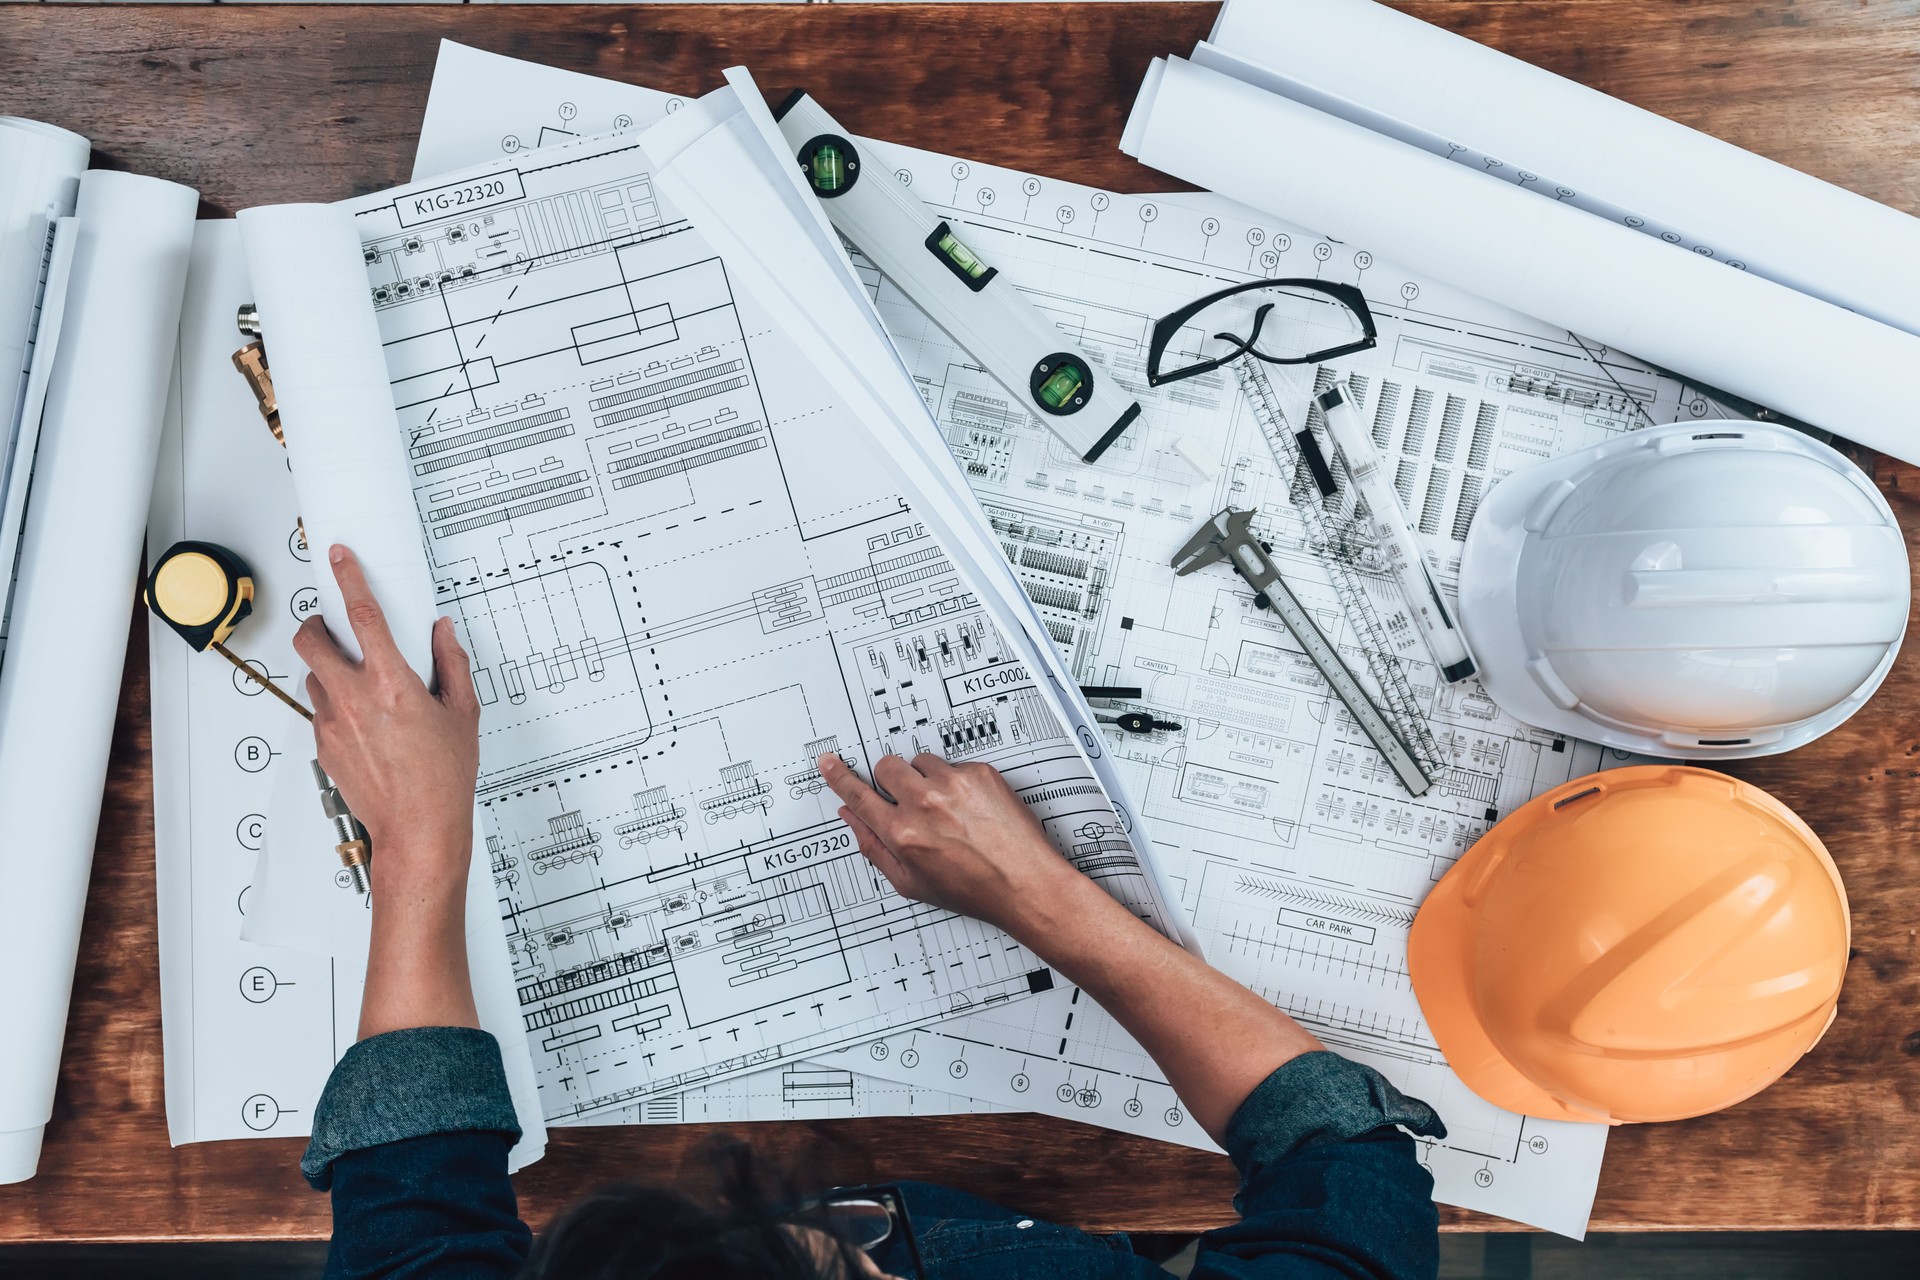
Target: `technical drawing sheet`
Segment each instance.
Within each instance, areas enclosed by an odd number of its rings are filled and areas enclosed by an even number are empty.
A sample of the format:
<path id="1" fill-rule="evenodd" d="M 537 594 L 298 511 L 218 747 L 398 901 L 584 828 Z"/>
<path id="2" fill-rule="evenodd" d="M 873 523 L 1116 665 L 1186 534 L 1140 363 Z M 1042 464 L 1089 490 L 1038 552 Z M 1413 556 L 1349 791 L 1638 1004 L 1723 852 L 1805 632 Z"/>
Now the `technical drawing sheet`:
<path id="1" fill-rule="evenodd" d="M 1652 421 L 1724 415 L 1719 406 L 1628 358 L 1213 196 L 1128 197 L 877 143 L 898 176 L 956 222 L 1084 342 L 1094 344 L 1148 412 L 1096 468 L 1066 457 L 889 284 L 869 273 L 878 304 L 1050 629 L 1082 680 L 1145 685 L 1148 705 L 1186 730 L 1107 743 L 1132 773 L 1161 860 L 1171 868 L 1215 962 L 1308 1021 L 1331 1045 L 1364 1058 L 1443 1111 L 1454 1136 L 1425 1150 L 1440 1198 L 1577 1235 L 1591 1203 L 1605 1131 L 1522 1119 L 1490 1108 L 1459 1086 L 1423 1029 L 1405 975 L 1404 930 L 1425 890 L 1496 817 L 1549 786 L 1618 760 L 1510 722 L 1473 686 L 1441 686 L 1410 633 L 1402 647 L 1449 761 L 1443 786 L 1411 802 L 1329 699 L 1290 640 L 1224 574 L 1174 581 L 1165 561 L 1203 517 L 1227 502 L 1260 506 L 1284 566 L 1333 630 L 1342 615 L 1287 500 L 1304 477 L 1282 476 L 1227 373 L 1148 392 L 1142 372 L 1150 320 L 1205 292 L 1252 277 L 1302 275 L 1351 280 L 1365 288 L 1383 328 L 1380 348 L 1343 363 L 1384 447 L 1396 453 L 1400 489 L 1449 575 L 1480 494 L 1507 472 Z M 1066 990 L 864 1045 L 861 1070 L 1196 1145 L 1208 1145 L 1143 1052 L 1079 992 Z M 647 109 L 630 87 L 516 63 L 510 95 L 440 92 L 435 101 L 462 105 L 460 115 L 428 115 L 422 143 L 493 151 L 498 137 L 562 110 L 584 131 Z M 1218 461 L 1218 474 L 1201 478 L 1169 451 L 1177 435 Z M 1310 386 L 1277 383 L 1303 409 Z M 1382 579 L 1369 587 L 1390 605 L 1393 588 Z"/>
<path id="2" fill-rule="evenodd" d="M 626 85 L 504 56 L 443 39 L 440 43 L 412 173 L 414 183 L 499 157 L 546 147 L 578 137 L 643 129 L 685 104 L 686 99 L 647 88 Z"/>
<path id="3" fill-rule="evenodd" d="M 367 911 L 325 845 L 313 865 L 324 898 L 303 900 L 303 916 L 349 921 L 361 940 L 357 950 L 268 946 L 246 940 L 270 904 L 260 867 L 262 848 L 283 836 L 272 793 L 287 778 L 299 783 L 292 812 L 317 819 L 320 811 L 308 764 L 314 754 L 308 724 L 215 654 L 195 652 L 157 618 L 148 617 L 154 741 L 156 859 L 169 1134 L 174 1142 L 307 1133 L 315 1104 L 334 1061 L 355 1041 L 364 976 Z M 234 648 L 256 671 L 295 689 L 301 672 L 290 643 L 296 627 L 320 606 L 283 449 L 271 435 L 230 356 L 243 343 L 234 316 L 254 295 L 235 222 L 197 223 L 180 322 L 180 345 L 146 530 L 152 554 L 183 538 L 213 542 L 237 552 L 255 577 L 254 610 L 234 635 Z M 469 960 L 480 1026 L 500 1040 L 506 1077 L 523 1133 L 508 1157 L 510 1168 L 523 1167 L 544 1151 L 545 1132 L 484 870 L 468 906 Z"/>
<path id="4" fill-rule="evenodd" d="M 172 1142 L 306 1134 L 326 1076 L 356 1035 L 360 980 L 317 953 L 242 942 L 256 859 L 265 837 L 270 766 L 298 735 L 297 716 L 213 653 L 197 654 L 155 618 L 149 623 L 157 883 L 168 1122 Z M 170 411 L 162 440 L 147 531 L 150 557 L 182 538 L 208 541 L 233 549 L 254 571 L 254 611 L 235 634 L 231 648 L 257 670 L 284 685 L 299 668 L 290 644 L 294 630 L 319 605 L 284 458 L 229 357 L 245 341 L 233 322 L 236 308 L 251 298 L 236 228 L 233 223 L 203 222 L 196 227 Z"/>
<path id="5" fill-rule="evenodd" d="M 717 1123 L 854 1118 L 860 1117 L 1006 1113 L 1015 1108 L 979 1100 L 932 1085 L 884 1079 L 854 1070 L 869 1048 L 863 1044 L 752 1074 L 732 1077 L 680 1093 L 657 1093 L 634 1103 L 577 1118 L 575 1125 Z"/>
<path id="6" fill-rule="evenodd" d="M 244 941 L 240 931 L 255 897 L 256 859 L 266 835 L 273 765 L 305 735 L 294 715 L 214 655 L 196 654 L 156 622 L 150 645 L 156 773 L 156 827 L 169 1130 L 174 1142 L 304 1134 L 331 1066 L 355 1038 L 361 976 L 357 968 L 315 950 Z M 301 541 L 285 452 L 272 438 L 230 356 L 242 341 L 232 317 L 251 292 L 233 223 L 201 223 L 188 290 L 174 398 L 163 439 L 149 530 L 149 544 L 158 548 L 185 537 L 210 540 L 236 551 L 255 573 L 256 607 L 231 644 L 254 669 L 285 684 L 301 673 L 290 643 L 295 629 L 319 605 L 308 550 Z M 1006 1110 L 925 1086 L 855 1076 L 829 1058 L 745 1076 L 607 1111 L 595 1122 L 735 1122 Z"/>
<path id="7" fill-rule="evenodd" d="M 1001 767 L 1063 849 L 1146 919 L 1174 928 L 1058 706 L 989 623 L 971 572 L 931 538 L 828 389 L 730 281 L 726 264 L 655 194 L 643 154 L 629 137 L 568 143 L 344 205 L 357 221 L 439 598 L 473 656 L 483 710 L 480 798 L 522 1004 L 549 1117 L 579 1116 L 1047 990 L 1054 978 L 1032 955 L 992 929 L 898 898 L 858 854 L 811 762 L 831 750 L 867 771 L 882 752 L 932 750 Z"/>

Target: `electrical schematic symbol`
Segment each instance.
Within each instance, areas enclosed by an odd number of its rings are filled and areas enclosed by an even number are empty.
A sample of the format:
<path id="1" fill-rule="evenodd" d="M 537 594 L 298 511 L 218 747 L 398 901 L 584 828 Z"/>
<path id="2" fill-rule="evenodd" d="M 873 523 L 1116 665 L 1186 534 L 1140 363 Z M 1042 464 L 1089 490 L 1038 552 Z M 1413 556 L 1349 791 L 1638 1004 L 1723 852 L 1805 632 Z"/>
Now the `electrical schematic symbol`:
<path id="1" fill-rule="evenodd" d="M 701 803 L 706 822 L 710 824 L 751 811 L 767 812 L 771 806 L 769 789 L 756 778 L 751 761 L 725 765 L 720 770 L 722 794 Z"/>
<path id="2" fill-rule="evenodd" d="M 635 819 L 616 826 L 614 831 L 622 850 L 656 838 L 684 834 L 686 827 L 686 810 L 672 802 L 666 787 L 661 786 L 634 793 Z"/>
<path id="3" fill-rule="evenodd" d="M 598 833 L 589 828 L 577 809 L 549 818 L 549 836 L 548 841 L 529 852 L 535 874 L 539 875 L 572 863 L 598 858 L 600 853 Z"/>

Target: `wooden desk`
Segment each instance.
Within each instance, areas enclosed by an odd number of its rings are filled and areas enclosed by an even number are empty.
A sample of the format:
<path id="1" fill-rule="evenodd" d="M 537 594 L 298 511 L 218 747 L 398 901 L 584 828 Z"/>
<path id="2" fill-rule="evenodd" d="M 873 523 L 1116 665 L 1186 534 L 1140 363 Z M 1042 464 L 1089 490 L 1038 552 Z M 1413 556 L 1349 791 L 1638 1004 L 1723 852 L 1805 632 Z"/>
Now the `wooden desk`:
<path id="1" fill-rule="evenodd" d="M 1170 186 L 1115 150 L 1123 118 L 1150 57 L 1188 48 L 1211 24 L 1210 4 L 597 8 L 0 6 L 0 107 L 90 134 L 101 162 L 198 185 L 210 216 L 260 202 L 341 198 L 405 180 L 439 38 L 690 94 L 716 87 L 723 66 L 749 63 L 771 96 L 805 84 L 859 131 L 1126 191 Z M 1613 1136 L 1594 1216 L 1595 1229 L 1920 1227 L 1920 863 L 1916 857 L 1920 643 L 1913 644 L 1873 704 L 1840 731 L 1788 757 L 1739 769 L 1802 813 L 1828 841 L 1853 896 L 1856 954 L 1838 1021 L 1819 1048 L 1781 1084 L 1734 1110 L 1690 1123 L 1622 1130 Z M 166 1146 L 155 934 L 145 626 L 136 626 L 129 657 L 56 1116 L 38 1179 L 0 1191 L 0 1240 L 311 1238 L 329 1233 L 328 1203 L 297 1178 L 295 1141 Z M 1419 1 L 1404 8 L 1894 205 L 1920 212 L 1920 15 L 1913 6 L 1833 0 L 1567 0 L 1557 3 Z M 880 1175 L 946 1181 L 1056 1219 L 1104 1229 L 1187 1230 L 1228 1221 L 1233 1179 L 1226 1160 L 1046 1118 L 971 1117 L 772 1125 L 753 1134 L 826 1180 L 857 1181 Z M 614 1177 L 665 1172 L 707 1132 L 697 1127 L 556 1131 L 546 1158 L 517 1180 L 525 1210 L 537 1224 L 584 1189 Z M 1913 539 L 1920 531 L 1920 470 L 1877 463 L 1876 472 Z M 1450 1226 L 1496 1226 L 1471 1214 L 1448 1211 Z"/>

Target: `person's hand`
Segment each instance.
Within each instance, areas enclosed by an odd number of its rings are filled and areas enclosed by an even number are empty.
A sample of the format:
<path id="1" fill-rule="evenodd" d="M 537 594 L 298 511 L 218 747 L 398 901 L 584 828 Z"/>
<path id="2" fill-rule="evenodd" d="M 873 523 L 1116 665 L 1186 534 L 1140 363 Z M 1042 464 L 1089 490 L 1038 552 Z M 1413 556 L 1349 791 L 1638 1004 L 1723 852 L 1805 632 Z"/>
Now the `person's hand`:
<path id="1" fill-rule="evenodd" d="M 982 920 L 1020 936 L 1031 909 L 1057 897 L 1063 888 L 1085 879 L 1052 847 L 1039 823 L 997 770 L 983 763 L 952 765 L 933 753 L 922 753 L 909 762 L 897 755 L 884 756 L 874 767 L 875 782 L 893 798 L 892 802 L 857 777 L 835 753 L 826 753 L 816 763 L 825 782 L 844 803 L 838 814 L 853 831 L 860 849 L 901 895 Z"/>
<path id="2" fill-rule="evenodd" d="M 357 663 L 338 647 L 318 616 L 309 617 L 296 634 L 293 647 L 312 672 L 305 685 L 313 708 L 318 759 L 373 842 L 375 884 L 384 891 L 399 888 L 395 878 L 405 879 L 409 891 L 437 895 L 463 894 L 472 842 L 472 813 L 479 758 L 478 735 L 479 708 L 468 661 L 447 618 L 438 619 L 431 639 L 438 693 L 430 691 L 403 659 L 355 556 L 337 544 L 329 554 L 345 603 L 348 622 L 364 656 Z"/>

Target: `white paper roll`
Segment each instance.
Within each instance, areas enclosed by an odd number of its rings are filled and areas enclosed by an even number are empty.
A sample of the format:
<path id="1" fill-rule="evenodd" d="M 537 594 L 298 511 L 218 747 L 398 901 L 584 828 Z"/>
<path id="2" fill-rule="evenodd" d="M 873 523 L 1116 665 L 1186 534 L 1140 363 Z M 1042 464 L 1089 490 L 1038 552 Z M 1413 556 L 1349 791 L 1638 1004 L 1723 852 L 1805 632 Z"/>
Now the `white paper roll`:
<path id="1" fill-rule="evenodd" d="M 17 908 L 9 939 L 10 969 L 0 999 L 0 1183 L 32 1177 L 54 1094 L 159 438 L 169 388 L 198 194 L 188 187 L 130 174 L 94 171 L 80 180 L 78 238 L 58 361 L 49 390 L 26 519 L 8 652 L 0 676 L 0 808 L 10 827 L 0 846 L 0 882 Z"/>
<path id="2" fill-rule="evenodd" d="M 1262 89 L 1176 58 L 1154 62 L 1128 123 L 1121 147 L 1153 167 L 1552 323 L 1909 461 L 1920 461 L 1920 437 L 1910 395 L 1912 370 L 1920 368 L 1920 338 L 1518 188 Z"/>
<path id="3" fill-rule="evenodd" d="M 1429 150 L 1496 171 L 1548 199 L 1562 199 L 1623 224 L 1633 218 L 1643 232 L 1745 267 L 1772 280 L 1920 334 L 1920 220 L 1370 0 L 1230 0 L 1217 20 L 1210 43 L 1292 82 L 1278 92 L 1354 120 L 1338 99 L 1379 117 L 1357 121 Z"/>
<path id="4" fill-rule="evenodd" d="M 431 629 L 436 616 L 433 589 L 360 244 L 350 215 L 335 206 L 281 205 L 242 210 L 238 220 L 263 331 L 302 520 L 313 556 L 323 619 L 344 650 L 359 655 L 326 554 L 334 543 L 346 544 L 359 558 L 403 656 L 424 681 L 432 682 Z"/>
<path id="5" fill-rule="evenodd" d="M 86 170 L 90 149 L 88 139 L 55 126 L 15 117 L 0 117 L 0 493 L 7 491 L 10 458 L 27 371 L 27 352 L 32 342 L 42 275 L 49 251 L 49 235 L 53 220 L 73 214 L 81 174 Z"/>
<path id="6" fill-rule="evenodd" d="M 344 543 L 358 556 L 402 654 L 420 678 L 432 684 L 431 632 L 437 616 L 433 585 L 360 243 L 350 214 L 332 205 L 284 205 L 244 210 L 238 220 L 284 432 L 295 493 L 311 550 L 323 619 L 344 649 L 359 655 L 327 557 L 329 546 Z M 321 817 L 307 764 L 312 753 L 295 749 L 276 762 L 276 808 L 270 819 L 247 937 L 280 945 L 315 946 L 364 965 L 368 943 L 367 914 L 332 891 L 332 833 Z M 482 1026 L 498 1039 L 523 1135 L 508 1157 L 516 1170 L 544 1153 L 546 1135 L 488 863 L 477 855 L 470 862 L 466 918 L 469 970 Z M 316 901 L 334 908 L 318 930 L 275 927 L 292 913 L 311 912 Z M 379 893 L 378 848 L 374 849 L 374 893 Z M 474 841 L 483 834 L 476 811 Z"/>

